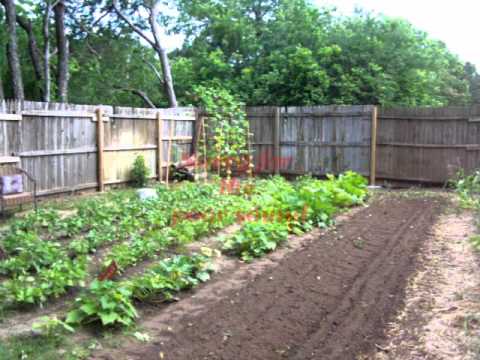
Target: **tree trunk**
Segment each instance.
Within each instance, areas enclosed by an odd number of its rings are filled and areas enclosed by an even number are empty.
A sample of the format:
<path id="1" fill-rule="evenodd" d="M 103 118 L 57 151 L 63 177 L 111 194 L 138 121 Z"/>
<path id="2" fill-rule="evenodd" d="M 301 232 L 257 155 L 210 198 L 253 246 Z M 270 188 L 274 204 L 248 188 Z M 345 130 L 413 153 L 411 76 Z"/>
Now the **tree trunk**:
<path id="1" fill-rule="evenodd" d="M 51 92 L 50 64 L 50 27 L 49 29 L 50 21 L 50 17 L 52 8 L 49 0 L 46 1 L 46 6 L 43 21 L 44 54 L 44 87 L 43 102 L 50 102 Z"/>
<path id="2" fill-rule="evenodd" d="M 167 52 L 166 51 L 161 42 L 161 29 L 158 23 L 158 18 L 162 4 L 161 1 L 157 0 L 151 9 L 149 20 L 154 38 L 155 44 L 155 49 L 157 53 L 162 66 L 163 80 L 164 89 L 168 99 L 170 107 L 177 107 L 178 105 L 174 88 L 173 80 Z"/>
<path id="3" fill-rule="evenodd" d="M 17 15 L 16 19 L 18 24 L 23 28 L 26 33 L 28 38 L 28 42 L 29 54 L 31 59 L 34 72 L 36 78 L 43 98 L 43 92 L 44 90 L 42 84 L 43 77 L 42 64 L 40 55 L 40 51 L 38 46 L 36 37 L 34 33 L 32 23 L 30 20 Z"/>
<path id="4" fill-rule="evenodd" d="M 135 95 L 136 95 L 142 99 L 146 105 L 150 107 L 151 108 L 156 108 L 155 104 L 152 102 L 146 93 L 138 89 L 119 87 L 115 88 L 120 91 L 123 91 L 130 92 Z"/>
<path id="5" fill-rule="evenodd" d="M 68 93 L 69 71 L 68 67 L 69 57 L 68 40 L 65 31 L 65 6 L 64 1 L 59 1 L 57 5 L 54 7 L 56 38 L 58 51 L 57 56 L 58 60 L 57 83 L 57 94 L 61 102 L 68 102 Z"/>
<path id="6" fill-rule="evenodd" d="M 1 101 L 5 99 L 3 87 L 2 76 L 1 72 L 0 75 L 0 101 Z"/>
<path id="7" fill-rule="evenodd" d="M 169 105 L 171 107 L 176 107 L 178 106 L 174 88 L 170 65 L 167 53 L 161 42 L 161 29 L 157 21 L 163 3 L 159 0 L 156 0 L 152 6 L 147 8 L 150 13 L 149 18 L 149 22 L 153 37 L 153 41 L 142 29 L 137 26 L 121 11 L 118 0 L 113 0 L 112 4 L 114 9 L 117 13 L 130 27 L 134 31 L 150 44 L 150 46 L 154 49 L 158 56 L 162 66 L 163 81 L 161 81 L 161 85 L 164 87 L 164 91 L 168 99 Z"/>
<path id="8" fill-rule="evenodd" d="M 24 99 L 24 93 L 22 76 L 18 49 L 16 29 L 16 12 L 14 0 L 5 0 L 4 4 L 6 16 L 7 33 L 8 35 L 7 50 L 8 62 L 12 78 L 12 85 L 15 99 L 22 100 Z"/>

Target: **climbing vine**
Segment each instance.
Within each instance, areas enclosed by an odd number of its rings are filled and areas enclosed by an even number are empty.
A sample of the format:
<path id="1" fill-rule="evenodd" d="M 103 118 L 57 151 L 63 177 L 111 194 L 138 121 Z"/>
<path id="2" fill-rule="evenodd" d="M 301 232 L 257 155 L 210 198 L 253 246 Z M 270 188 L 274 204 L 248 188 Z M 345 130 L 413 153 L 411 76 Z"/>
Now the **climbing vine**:
<path id="1" fill-rule="evenodd" d="M 249 138 L 251 135 L 249 132 L 249 125 L 244 108 L 244 104 L 240 102 L 228 91 L 219 87 L 211 87 L 197 86 L 194 90 L 199 104 L 203 109 L 206 116 L 205 125 L 208 134 L 205 147 L 206 154 L 202 154 L 208 159 L 209 164 L 215 164 L 218 169 L 224 168 L 228 178 L 231 174 L 231 169 L 233 165 L 241 166 L 241 162 L 247 162 L 249 175 L 253 169 L 251 164 L 252 158 L 250 153 Z"/>

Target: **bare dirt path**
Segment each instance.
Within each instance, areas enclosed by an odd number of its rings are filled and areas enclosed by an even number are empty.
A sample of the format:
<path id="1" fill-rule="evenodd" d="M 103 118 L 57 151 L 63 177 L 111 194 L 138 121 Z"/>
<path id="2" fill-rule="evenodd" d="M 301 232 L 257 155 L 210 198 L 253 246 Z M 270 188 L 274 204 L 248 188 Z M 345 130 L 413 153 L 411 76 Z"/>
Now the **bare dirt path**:
<path id="1" fill-rule="evenodd" d="M 156 359 L 263 359 L 355 359 L 359 353 L 370 353 L 382 339 L 387 322 L 391 320 L 402 303 L 408 278 L 414 272 L 418 251 L 428 237 L 433 235 L 432 227 L 445 207 L 446 200 L 442 198 L 410 198 L 399 196 L 388 196 L 374 201 L 371 206 L 360 210 L 332 231 L 320 236 L 318 232 L 306 239 L 298 248 L 275 261 L 275 255 L 257 265 L 241 265 L 245 267 L 257 266 L 257 271 L 245 272 L 239 277 L 238 272 L 227 268 L 216 279 L 199 290 L 201 296 L 191 295 L 178 303 L 151 314 L 143 325 L 152 339 L 148 344 L 124 343 L 119 348 L 97 353 L 95 359 Z"/>
<path id="2" fill-rule="evenodd" d="M 383 351 L 379 351 L 373 358 L 380 360 L 420 360 L 427 359 L 455 360 L 480 359 L 480 317 L 480 258 L 468 241 L 469 237 L 476 232 L 473 214 L 469 212 L 443 214 L 434 229 L 434 237 L 428 238 L 419 256 L 418 272 L 410 280 L 406 292 L 405 306 L 394 321 L 388 327 L 388 340 L 381 345 Z"/>

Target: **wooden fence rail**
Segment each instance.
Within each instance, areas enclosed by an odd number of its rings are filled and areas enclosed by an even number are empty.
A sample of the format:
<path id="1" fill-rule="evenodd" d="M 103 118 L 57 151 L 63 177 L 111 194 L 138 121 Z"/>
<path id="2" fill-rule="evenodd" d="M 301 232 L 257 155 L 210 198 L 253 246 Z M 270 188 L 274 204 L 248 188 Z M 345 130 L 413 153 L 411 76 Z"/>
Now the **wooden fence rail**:
<path id="1" fill-rule="evenodd" d="M 480 166 L 480 107 L 464 107 L 409 109 L 378 109 L 374 106 L 315 106 L 311 107 L 247 107 L 247 116 L 250 123 L 255 169 L 257 173 L 274 173 L 298 175 L 309 174 L 321 176 L 330 173 L 336 174 L 349 169 L 370 177 L 371 184 L 375 179 L 417 181 L 442 184 L 462 168 L 468 173 Z M 0 156 L 19 156 L 25 169 L 33 174 L 38 182 L 40 194 L 45 195 L 107 186 L 126 182 L 136 155 L 143 155 L 151 171 L 152 177 L 164 178 L 170 161 L 178 161 L 190 155 L 193 150 L 196 134 L 201 129 L 198 113 L 195 108 L 149 109 L 122 107 L 8 101 L 0 103 Z"/>

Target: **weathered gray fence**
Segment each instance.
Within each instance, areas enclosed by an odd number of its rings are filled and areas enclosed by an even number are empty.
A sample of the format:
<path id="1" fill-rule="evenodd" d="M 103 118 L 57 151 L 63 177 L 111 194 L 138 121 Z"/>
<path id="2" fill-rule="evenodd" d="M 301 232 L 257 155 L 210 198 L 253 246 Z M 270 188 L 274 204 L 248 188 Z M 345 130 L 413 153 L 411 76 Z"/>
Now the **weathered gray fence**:
<path id="1" fill-rule="evenodd" d="M 39 193 L 43 195 L 99 187 L 128 181 L 130 169 L 136 156 L 143 155 L 151 171 L 152 178 L 158 176 L 159 169 L 167 167 L 169 146 L 171 150 L 171 159 L 177 160 L 190 153 L 195 119 L 194 108 L 161 109 L 157 110 L 119 107 L 27 102 L 10 102 L 4 104 L 7 114 L 0 114 L 0 157 L 11 155 L 19 156 L 23 167 L 37 179 Z M 98 123 L 98 108 L 103 111 L 101 130 Z M 99 129 L 103 135 L 99 139 Z"/>
<path id="2" fill-rule="evenodd" d="M 372 125 L 373 106 L 316 106 L 314 107 L 262 107 L 248 108 L 247 114 L 253 136 L 254 159 L 257 171 L 299 175 L 308 173 L 316 175 L 336 174 L 349 169 L 356 171 L 366 176 L 370 175 Z"/>
<path id="3" fill-rule="evenodd" d="M 398 109 L 380 109 L 378 116 L 377 149 L 377 178 L 419 182 L 444 183 L 453 177 L 458 170 L 462 169 L 468 174 L 480 167 L 480 107 L 465 107 Z"/>
<path id="4" fill-rule="evenodd" d="M 382 179 L 444 183 L 462 168 L 468 173 L 480 166 L 480 107 L 467 108 L 463 107 L 412 109 L 380 109 L 378 113 L 374 106 L 317 106 L 313 107 L 247 107 L 250 130 L 253 134 L 252 145 L 256 173 L 308 174 L 319 175 L 336 174 L 349 169 L 370 177 L 372 182 L 377 178 Z M 135 157 L 142 153 L 150 167 L 152 177 L 158 177 L 170 161 L 178 161 L 191 153 L 195 136 L 197 113 L 194 108 L 154 109 L 10 101 L 0 103 L 0 157 L 12 155 L 21 157 L 22 166 L 37 179 L 41 195 L 59 193 L 98 187 L 126 182 Z"/>

